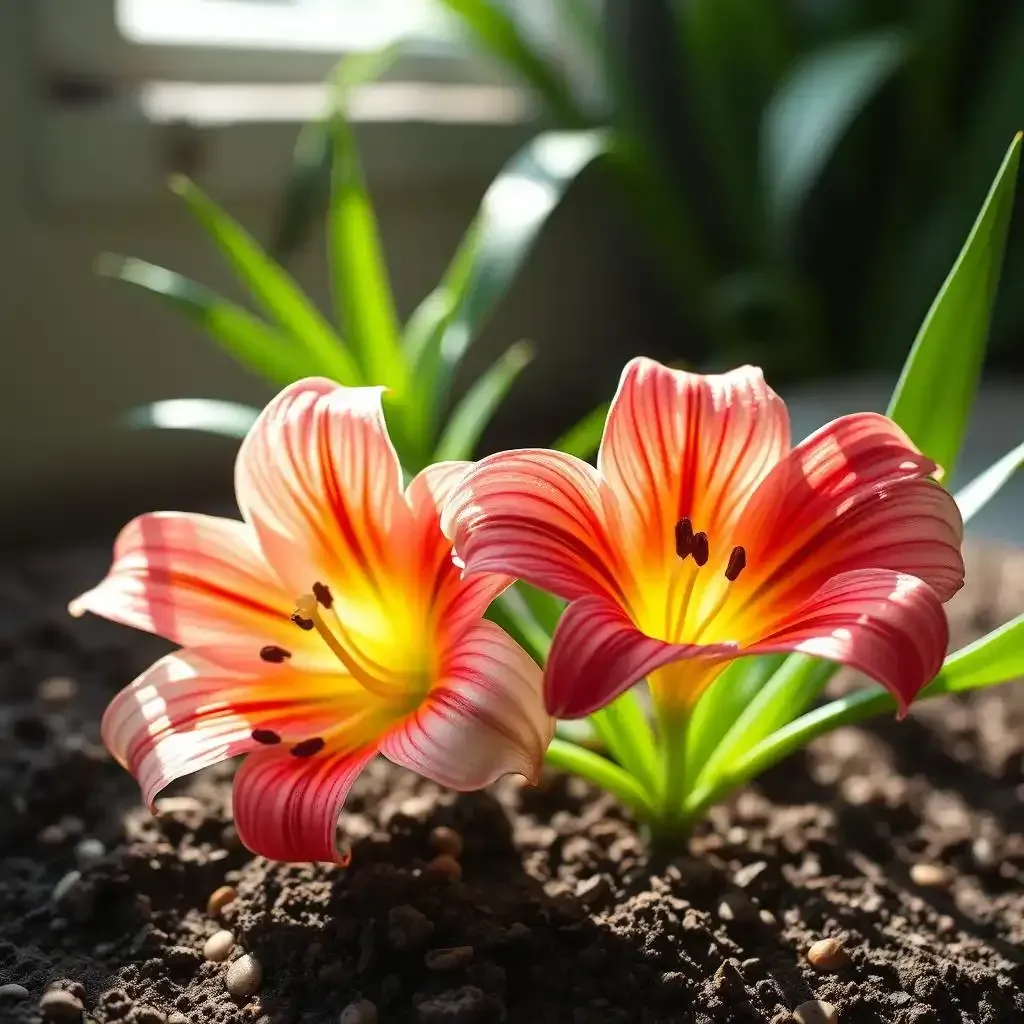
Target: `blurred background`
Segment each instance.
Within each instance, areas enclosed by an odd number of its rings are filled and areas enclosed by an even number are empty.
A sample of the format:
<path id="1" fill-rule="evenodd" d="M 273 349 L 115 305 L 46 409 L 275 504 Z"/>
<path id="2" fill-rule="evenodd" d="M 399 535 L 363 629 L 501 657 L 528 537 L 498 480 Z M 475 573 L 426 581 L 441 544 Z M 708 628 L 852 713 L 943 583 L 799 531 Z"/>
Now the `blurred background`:
<path id="1" fill-rule="evenodd" d="M 98 254 L 112 251 L 173 269 L 243 304 L 246 294 L 166 181 L 185 173 L 277 257 L 326 314 L 331 305 L 323 219 L 329 161 L 307 129 L 322 116 L 336 64 L 402 40 L 387 68 L 352 90 L 347 109 L 377 217 L 399 316 L 404 320 L 435 287 L 490 187 L 516 153 L 541 133 L 602 130 L 608 153 L 565 176 L 534 243 L 491 305 L 453 385 L 457 396 L 511 343 L 528 338 L 537 351 L 484 433 L 478 450 L 550 442 L 613 392 L 623 361 L 640 353 L 705 371 L 755 361 L 790 401 L 797 437 L 838 413 L 883 407 L 917 329 L 959 250 L 1013 134 L 1024 126 L 1024 5 L 1015 0 L 359 0 L 18 0 L 0 5 L 0 285 L 5 387 L 0 412 L 0 535 L 8 548 L 111 532 L 127 515 L 159 506 L 196 508 L 229 499 L 235 440 L 192 431 L 128 429 L 124 415 L 144 403 L 187 396 L 262 404 L 274 391 L 210 341 L 199 326 L 137 289 L 95 273 Z M 990 343 L 985 388 L 961 466 L 964 481 L 1024 438 L 1024 203 L 1017 202 Z M 972 525 L 997 539 L 1024 543 L 1024 488 L 1012 484 Z M 514 227 L 531 198 L 504 188 L 502 215 Z"/>

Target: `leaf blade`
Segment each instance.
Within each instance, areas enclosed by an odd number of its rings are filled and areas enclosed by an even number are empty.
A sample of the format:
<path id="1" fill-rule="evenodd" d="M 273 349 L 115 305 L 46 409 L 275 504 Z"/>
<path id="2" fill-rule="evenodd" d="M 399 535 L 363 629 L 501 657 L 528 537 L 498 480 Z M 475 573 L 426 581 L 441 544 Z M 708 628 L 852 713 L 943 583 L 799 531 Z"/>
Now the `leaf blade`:
<path id="1" fill-rule="evenodd" d="M 955 500 L 960 510 L 964 523 L 969 522 L 1001 489 L 1024 463 L 1024 443 L 1021 443 L 995 462 L 956 493 Z"/>
<path id="2" fill-rule="evenodd" d="M 610 402 L 606 401 L 597 406 L 556 439 L 552 446 L 555 449 L 588 461 L 599 449 Z"/>
<path id="3" fill-rule="evenodd" d="M 135 429 L 178 429 L 196 431 L 241 440 L 246 436 L 259 415 L 259 410 L 239 403 L 207 399 L 171 399 L 154 402 L 132 409 L 125 416 L 126 425 Z"/>

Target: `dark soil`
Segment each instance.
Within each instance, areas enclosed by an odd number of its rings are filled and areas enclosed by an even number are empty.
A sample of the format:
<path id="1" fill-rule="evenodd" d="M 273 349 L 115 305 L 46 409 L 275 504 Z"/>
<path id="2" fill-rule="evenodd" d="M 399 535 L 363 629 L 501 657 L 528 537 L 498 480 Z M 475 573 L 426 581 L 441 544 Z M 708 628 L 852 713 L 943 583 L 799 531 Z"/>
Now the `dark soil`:
<path id="1" fill-rule="evenodd" d="M 489 1022 L 781 1022 L 811 998 L 832 1003 L 842 1024 L 1024 1021 L 1024 691 L 1020 684 L 919 708 L 907 722 L 844 730 L 776 769 L 760 785 L 719 810 L 696 837 L 689 855 L 670 863 L 651 863 L 631 823 L 613 802 L 577 782 L 552 774 L 535 790 L 508 781 L 483 794 L 458 797 L 384 765 L 374 765 L 357 787 L 342 824 L 354 847 L 350 868 L 282 867 L 247 855 L 229 824 L 230 766 L 214 769 L 179 785 L 157 819 L 142 810 L 134 784 L 99 746 L 98 722 L 107 699 L 163 648 L 147 638 L 96 620 L 72 622 L 63 613 L 64 602 L 106 568 L 105 548 L 25 561 L 0 579 L 0 982 L 27 990 L 0 989 L 0 1020 L 82 1020 L 135 1024 L 227 1024 L 233 1022 L 485 1024 Z M 970 558 L 967 591 L 950 606 L 958 644 L 1024 610 L 1024 556 L 989 551 Z M 251 998 L 228 995 L 228 964 L 204 960 L 203 943 L 222 926 L 238 940 L 230 960 L 250 952 L 262 967 L 262 988 Z M 456 829 L 466 846 L 457 861 L 433 862 L 439 825 Z M 826 936 L 843 946 L 831 970 L 811 967 L 807 949 Z M 218 920 L 206 910 L 209 895 L 225 883 L 238 891 Z"/>

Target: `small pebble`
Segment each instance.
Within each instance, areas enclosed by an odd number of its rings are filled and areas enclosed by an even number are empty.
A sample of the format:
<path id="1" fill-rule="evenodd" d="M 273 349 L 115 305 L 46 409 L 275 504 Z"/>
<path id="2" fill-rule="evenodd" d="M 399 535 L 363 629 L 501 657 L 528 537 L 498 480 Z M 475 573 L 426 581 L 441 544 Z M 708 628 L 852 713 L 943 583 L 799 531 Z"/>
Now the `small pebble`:
<path id="1" fill-rule="evenodd" d="M 721 919 L 728 922 L 750 922 L 757 918 L 757 909 L 748 896 L 742 892 L 734 892 L 725 896 L 718 904 L 718 914 Z"/>
<path id="2" fill-rule="evenodd" d="M 222 962 L 227 959 L 234 945 L 235 938 L 232 932 L 225 930 L 220 930 L 208 938 L 203 947 L 203 954 L 206 960 L 213 962 Z"/>
<path id="3" fill-rule="evenodd" d="M 155 801 L 155 812 L 157 816 L 175 814 L 203 814 L 203 804 L 194 797 L 179 796 L 162 798 Z"/>
<path id="4" fill-rule="evenodd" d="M 953 879 L 952 872 L 942 865 L 928 862 L 917 862 L 910 867 L 910 878 L 914 884 L 924 888 L 948 888 L 952 883 Z"/>
<path id="5" fill-rule="evenodd" d="M 339 1024 L 377 1024 L 378 1018 L 378 1013 L 376 1005 L 368 999 L 359 999 L 346 1006 L 342 1011 L 339 1018 Z"/>
<path id="6" fill-rule="evenodd" d="M 245 954 L 230 965 L 225 977 L 225 983 L 229 994 L 238 999 L 247 999 L 256 993 L 261 986 L 263 972 L 259 961 L 251 954 Z"/>
<path id="7" fill-rule="evenodd" d="M 61 824 L 57 823 L 53 823 L 44 827 L 37 835 L 37 840 L 41 843 L 48 846 L 57 846 L 62 844 L 68 838 Z"/>
<path id="8" fill-rule="evenodd" d="M 449 826 L 437 826 L 430 833 L 430 844 L 437 855 L 447 855 L 457 858 L 463 853 L 464 843 L 461 834 Z"/>
<path id="9" fill-rule="evenodd" d="M 182 1013 L 178 1011 L 173 1011 L 168 1015 L 167 1024 L 190 1024 L 188 1018 Z"/>
<path id="10" fill-rule="evenodd" d="M 468 985 L 457 989 L 444 992 L 420 1002 L 416 1009 L 418 1018 L 421 1024 L 455 1024 L 455 1022 L 475 1022 L 481 1020 L 486 1008 L 485 993 L 476 986 Z"/>
<path id="11" fill-rule="evenodd" d="M 424 962 L 427 969 L 438 972 L 456 970 L 463 968 L 473 961 L 474 953 L 474 948 L 468 945 L 432 950 L 425 955 Z"/>
<path id="12" fill-rule="evenodd" d="M 229 824 L 224 826 L 221 832 L 221 842 L 224 848 L 228 850 L 236 850 L 241 848 L 241 842 L 235 826 Z"/>
<path id="13" fill-rule="evenodd" d="M 0 1001 L 7 1000 L 12 1001 L 28 999 L 30 994 L 26 988 L 19 984 L 12 983 L 10 984 L 0 985 Z"/>
<path id="14" fill-rule="evenodd" d="M 400 951 L 412 949 L 423 944 L 434 930 L 433 922 L 412 905 L 401 904 L 389 910 L 388 923 L 388 938 L 393 948 Z"/>
<path id="15" fill-rule="evenodd" d="M 984 870 L 992 869 L 998 862 L 998 857 L 992 840 L 986 836 L 979 836 L 972 844 L 971 854 L 977 866 Z"/>
<path id="16" fill-rule="evenodd" d="M 80 999 L 70 992 L 62 990 L 51 990 L 43 995 L 39 1004 L 39 1010 L 45 1019 L 56 1021 L 77 1021 L 81 1019 L 83 1005 Z"/>
<path id="17" fill-rule="evenodd" d="M 576 886 L 575 893 L 576 898 L 587 905 L 599 904 L 609 893 L 611 886 L 606 876 L 602 874 L 596 874 L 579 881 Z"/>
<path id="18" fill-rule="evenodd" d="M 461 880 L 462 870 L 459 861 L 449 854 L 442 854 L 435 857 L 426 864 L 426 872 L 453 882 Z"/>
<path id="19" fill-rule="evenodd" d="M 793 1012 L 793 1016 L 799 1024 L 837 1024 L 839 1018 L 837 1008 L 828 1002 L 816 999 L 807 1001 L 799 1005 Z"/>
<path id="20" fill-rule="evenodd" d="M 849 964 L 849 957 L 839 940 L 831 937 L 819 940 L 811 945 L 807 952 L 807 960 L 815 968 L 822 971 L 836 971 Z"/>
<path id="21" fill-rule="evenodd" d="M 55 903 L 60 904 L 66 900 L 79 884 L 81 881 L 81 873 L 78 871 L 71 871 L 64 875 L 57 883 L 52 891 L 52 898 Z"/>
<path id="22" fill-rule="evenodd" d="M 106 855 L 106 848 L 100 840 L 91 837 L 80 840 L 76 845 L 74 853 L 79 867 L 85 869 L 100 861 Z"/>
<path id="23" fill-rule="evenodd" d="M 225 885 L 218 888 L 211 893 L 207 902 L 207 913 L 212 917 L 219 917 L 225 908 L 237 898 L 237 891 L 231 886 Z"/>
<path id="24" fill-rule="evenodd" d="M 167 1016 L 161 1011 L 153 1007 L 145 1005 L 137 1005 L 131 1013 L 131 1024 L 167 1024 Z"/>
<path id="25" fill-rule="evenodd" d="M 73 699 L 78 693 L 78 683 L 70 677 L 52 677 L 40 683 L 37 690 L 38 697 L 45 703 L 55 705 L 65 703 Z"/>
<path id="26" fill-rule="evenodd" d="M 763 908 L 759 910 L 759 918 L 763 924 L 770 927 L 778 924 L 776 916 L 770 911 Z"/>
<path id="27" fill-rule="evenodd" d="M 754 862 L 743 867 L 738 870 L 733 877 L 734 883 L 741 888 L 746 888 L 764 872 L 767 868 L 767 864 L 764 860 Z"/>

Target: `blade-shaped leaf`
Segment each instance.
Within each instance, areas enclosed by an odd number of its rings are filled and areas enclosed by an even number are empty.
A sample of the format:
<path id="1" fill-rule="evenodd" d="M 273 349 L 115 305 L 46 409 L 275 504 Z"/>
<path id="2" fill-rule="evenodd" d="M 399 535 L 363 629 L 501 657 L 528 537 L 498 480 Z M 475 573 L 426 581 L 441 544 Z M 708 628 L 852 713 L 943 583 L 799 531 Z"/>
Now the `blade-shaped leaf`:
<path id="1" fill-rule="evenodd" d="M 236 439 L 243 439 L 258 417 L 259 410 L 242 404 L 218 400 L 200 399 L 174 399 L 154 402 L 127 412 L 125 419 L 128 426 L 135 428 L 181 429 L 213 434 Z"/>
<path id="2" fill-rule="evenodd" d="M 464 247 L 456 254 L 454 278 L 462 282 L 451 313 L 424 343 L 414 373 L 417 384 L 434 401 L 433 418 L 438 415 L 456 369 L 466 351 L 517 274 L 542 227 L 565 193 L 567 187 L 585 167 L 607 150 L 608 138 L 602 131 L 546 132 L 532 140 L 511 159 L 488 189 Z"/>
<path id="3" fill-rule="evenodd" d="M 527 39 L 510 13 L 492 0 L 441 0 L 442 4 L 454 14 L 477 46 L 510 68 L 536 91 L 558 121 L 565 127 L 578 128 L 586 124 L 586 117 L 575 102 L 569 85 L 537 46 Z"/>
<path id="4" fill-rule="evenodd" d="M 1024 462 L 1024 443 L 1021 443 L 985 470 L 956 493 L 955 498 L 965 524 L 984 507 L 1000 490 Z"/>
<path id="5" fill-rule="evenodd" d="M 307 355 L 288 337 L 244 309 L 180 274 L 138 259 L 105 254 L 97 262 L 97 270 L 100 274 L 129 283 L 169 303 L 202 327 L 237 360 L 274 384 L 286 384 L 317 371 Z"/>
<path id="6" fill-rule="evenodd" d="M 988 335 L 991 312 L 997 290 L 1019 168 L 1021 140 L 1019 133 L 1011 144 L 967 240 L 920 328 L 889 405 L 888 414 L 906 431 L 914 442 L 944 469 L 946 483 L 952 478 L 978 385 Z"/>
<path id="7" fill-rule="evenodd" d="M 276 320 L 281 329 L 305 349 L 318 372 L 349 385 L 362 383 L 358 366 L 349 350 L 298 285 L 285 270 L 265 253 L 252 236 L 185 177 L 176 175 L 171 186 L 185 201 L 196 218 L 206 230 L 266 314 Z"/>
<path id="8" fill-rule="evenodd" d="M 788 242 L 796 216 L 842 138 L 863 108 L 905 59 L 908 50 L 902 37 L 889 30 L 836 43 L 812 53 L 799 61 L 771 99 L 762 122 L 762 162 L 769 221 L 784 244 Z"/>
<path id="9" fill-rule="evenodd" d="M 436 461 L 471 459 L 483 432 L 519 374 L 532 361 L 534 354 L 532 347 L 525 341 L 512 346 L 485 372 L 479 376 L 455 408 L 449 418 L 434 455 Z"/>
<path id="10" fill-rule="evenodd" d="M 601 442 L 610 402 L 604 402 L 588 413 L 558 438 L 551 447 L 587 461 L 596 454 Z"/>

